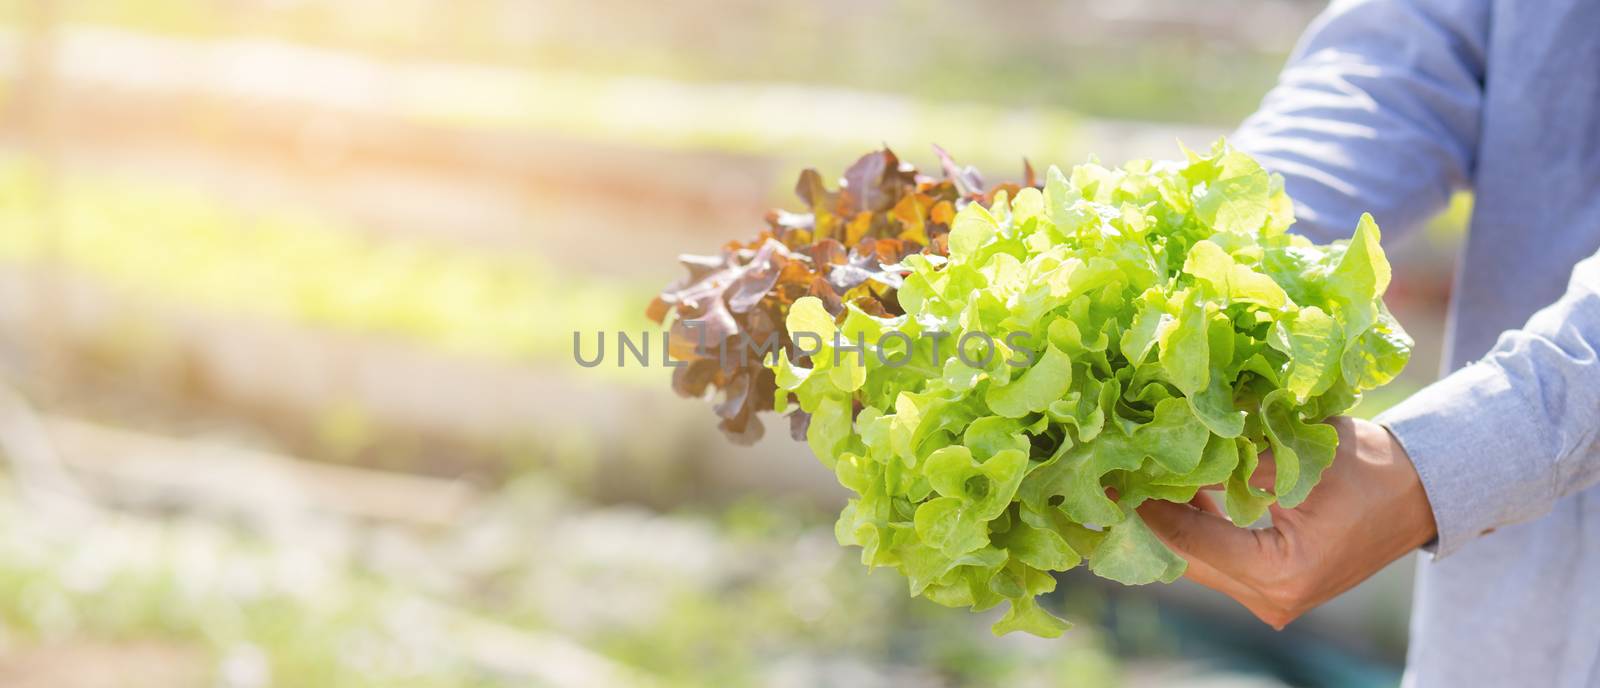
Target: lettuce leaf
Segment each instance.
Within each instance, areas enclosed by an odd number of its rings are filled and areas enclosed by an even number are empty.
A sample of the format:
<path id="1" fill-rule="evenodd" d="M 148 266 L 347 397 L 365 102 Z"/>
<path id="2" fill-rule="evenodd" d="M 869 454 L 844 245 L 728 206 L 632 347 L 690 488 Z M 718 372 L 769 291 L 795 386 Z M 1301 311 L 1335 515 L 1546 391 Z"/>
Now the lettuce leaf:
<path id="1" fill-rule="evenodd" d="M 763 363 L 765 351 L 790 350 L 797 344 L 788 334 L 786 318 L 795 300 L 813 296 L 831 316 L 841 315 L 846 302 L 875 317 L 902 313 L 895 293 L 903 287 L 901 271 L 890 269 L 911 255 L 943 255 L 958 210 L 1036 184 L 1027 162 L 1022 185 L 1006 182 L 985 190 L 982 178 L 974 168 L 958 166 L 940 149 L 945 177 L 925 177 L 886 148 L 863 155 L 843 173 L 837 190 L 830 190 L 819 172 L 809 168 L 801 173 L 794 191 L 806 210 L 799 212 L 774 210 L 767 214 L 767 229 L 750 242 L 729 242 L 717 256 L 686 255 L 679 258 L 689 274 L 667 286 L 650 304 L 646 314 L 659 324 L 668 324 L 671 358 L 684 364 L 674 371 L 673 387 L 681 396 L 697 398 L 713 393 L 721 399 L 715 407 L 724 434 L 736 443 L 752 444 L 765 433 L 759 414 L 773 409 L 774 375 Z M 812 419 L 808 410 L 786 409 L 790 416 L 791 432 L 800 440 Z M 912 298 L 920 285 L 910 285 Z"/>
<path id="2" fill-rule="evenodd" d="M 786 312 L 787 333 L 816 332 L 821 349 L 775 364 L 774 402 L 813 414 L 806 440 L 855 495 L 835 528 L 841 544 L 860 546 L 865 565 L 894 567 L 908 578 L 910 591 L 939 603 L 980 609 L 1010 604 L 994 631 L 1057 635 L 1067 627 L 1036 600 L 1054 587 L 1053 573 L 1085 564 L 1098 575 L 1130 585 L 1174 581 L 1186 564 L 1158 540 L 1133 509 L 1146 500 L 1188 501 L 1202 487 L 1223 488 L 1227 513 L 1245 527 L 1275 502 L 1289 508 L 1304 500 L 1333 459 L 1337 435 L 1320 420 L 1352 407 L 1362 392 L 1392 380 L 1408 359 L 1412 343 L 1380 301 L 1391 276 L 1375 222 L 1364 216 L 1349 240 L 1320 247 L 1285 231 L 1294 221 L 1281 182 L 1221 140 L 1205 156 L 1188 151 L 1186 161 L 1049 169 L 1043 189 L 1011 188 L 962 208 L 949 223 L 948 257 L 910 256 L 897 265 L 899 313 L 872 312 L 851 302 L 832 312 L 821 298 L 802 297 Z M 1269 448 L 1276 458 L 1276 483 L 1270 491 L 1250 486 L 1260 452 Z M 862 334 L 866 355 L 837 350 L 833 333 Z"/>

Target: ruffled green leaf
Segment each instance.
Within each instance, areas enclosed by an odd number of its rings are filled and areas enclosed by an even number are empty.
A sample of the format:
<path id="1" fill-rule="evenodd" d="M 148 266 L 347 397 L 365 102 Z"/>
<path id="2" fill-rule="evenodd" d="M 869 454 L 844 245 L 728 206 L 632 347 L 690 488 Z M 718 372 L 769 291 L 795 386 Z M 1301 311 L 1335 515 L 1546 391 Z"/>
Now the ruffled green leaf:
<path id="1" fill-rule="evenodd" d="M 1186 394 L 1195 394 L 1209 383 L 1210 368 L 1206 310 L 1204 304 L 1194 294 L 1184 295 L 1185 304 L 1172 323 L 1158 335 L 1160 363 L 1169 380 Z"/>
<path id="2" fill-rule="evenodd" d="M 1353 406 L 1361 392 L 1394 378 L 1409 355 L 1411 342 L 1378 300 L 1390 277 L 1374 224 L 1364 219 L 1350 242 L 1321 246 L 1282 232 L 1293 217 L 1281 184 L 1243 154 L 1222 144 L 1173 166 L 1137 161 L 1117 169 L 1091 165 L 1047 172 L 1045 188 L 997 192 L 991 205 L 968 204 L 950 219 L 949 258 L 909 256 L 898 267 L 900 316 L 872 315 L 850 302 L 831 310 L 809 296 L 793 302 L 786 325 L 791 333 L 811 331 L 826 339 L 811 357 L 774 363 L 777 403 L 812 413 L 807 442 L 854 496 L 835 526 L 839 542 L 860 547 L 865 565 L 895 567 L 907 577 L 910 591 L 944 605 L 983 609 L 1010 604 L 994 631 L 1058 635 L 1067 625 L 1040 606 L 1038 596 L 1055 588 L 1051 573 L 1084 564 L 1101 576 L 1132 585 L 1175 580 L 1185 563 L 1157 539 L 1133 509 L 1147 500 L 1189 501 L 1199 490 L 1222 486 L 1228 515 L 1239 526 L 1253 524 L 1275 503 L 1290 509 L 1304 501 L 1334 457 L 1337 434 L 1319 420 Z M 1273 489 L 1251 487 L 1264 448 L 1278 463 Z M 903 335 L 893 366 L 875 356 L 885 334 Z M 835 346 L 834 331 L 846 340 L 865 339 L 866 361 Z"/>
<path id="3" fill-rule="evenodd" d="M 1119 432 L 1108 432 L 1085 444 L 1073 446 L 1059 457 L 1033 471 L 1023 482 L 1018 496 L 1034 510 L 1043 510 L 1048 506 L 1057 506 L 1076 522 L 1102 525 L 1120 521 L 1125 515 L 1105 493 L 1102 479 L 1113 471 L 1138 469 L 1146 453 L 1135 446 L 1134 441 Z"/>
<path id="4" fill-rule="evenodd" d="M 962 260 L 973 258 L 979 249 L 995 237 L 999 230 L 999 224 L 995 217 L 981 205 L 972 204 L 955 218 L 949 236 L 951 259 Z"/>
<path id="5" fill-rule="evenodd" d="M 1048 571 L 1066 571 L 1078 565 L 1082 560 L 1080 554 L 1072 548 L 1060 534 L 1048 528 L 1036 528 L 1026 523 L 1018 523 L 998 538 L 996 544 L 1007 551 L 1010 556 L 1036 569 Z"/>
<path id="6" fill-rule="evenodd" d="M 1253 444 L 1243 438 L 1239 439 L 1239 461 L 1226 483 L 1225 494 L 1225 510 L 1230 520 L 1237 526 L 1250 526 L 1260 520 L 1266 513 L 1273 500 L 1272 492 L 1251 486 L 1250 480 L 1259 464 L 1259 457 Z"/>
<path id="7" fill-rule="evenodd" d="M 1063 632 L 1071 628 L 1072 624 L 1051 614 L 1040 607 L 1033 597 L 1019 597 L 1012 598 L 1010 609 L 1005 616 L 993 626 L 994 635 L 1000 636 L 1017 631 L 1030 633 L 1037 636 L 1049 638 L 1059 637 Z"/>
<path id="8" fill-rule="evenodd" d="M 1337 445 L 1337 434 L 1333 427 L 1325 424 L 1304 422 L 1295 408 L 1289 390 L 1277 390 L 1263 399 L 1261 412 L 1262 422 L 1271 445 L 1276 469 L 1275 488 L 1278 503 L 1286 508 L 1293 508 L 1304 500 L 1325 469 L 1332 463 Z"/>
<path id="9" fill-rule="evenodd" d="M 1020 418 L 1030 413 L 1045 411 L 1052 402 L 1062 399 L 1071 384 L 1072 362 L 1068 356 L 1052 346 L 1047 348 L 1038 362 L 1019 377 L 1002 386 L 990 386 L 985 395 L 985 401 L 993 412 L 1003 417 Z"/>
<path id="10" fill-rule="evenodd" d="M 1370 329 L 1360 335 L 1348 345 L 1344 353 L 1341 366 L 1345 382 L 1351 389 L 1373 389 L 1388 383 L 1401 372 L 1409 358 L 1413 345 L 1412 340 L 1385 308 L 1380 308 L 1377 320 Z"/>
<path id="11" fill-rule="evenodd" d="M 1205 425 L 1199 422 L 1185 400 L 1177 398 L 1168 398 L 1158 403 L 1152 420 L 1139 428 L 1134 437 L 1136 447 L 1154 460 L 1157 465 L 1173 474 L 1185 474 L 1194 470 L 1200 464 L 1201 456 L 1210 434 Z"/>
<path id="12" fill-rule="evenodd" d="M 1108 528 L 1106 536 L 1091 555 L 1090 570 L 1103 577 L 1129 585 L 1141 585 L 1159 581 L 1169 583 L 1180 577 L 1186 569 L 1186 562 L 1163 544 L 1139 517 L 1129 517 Z"/>
<path id="13" fill-rule="evenodd" d="M 1284 380 L 1285 388 L 1301 402 L 1327 390 L 1336 378 L 1343 347 L 1342 329 L 1333 317 L 1316 306 L 1310 306 L 1279 322 L 1279 348 L 1289 355 L 1289 366 Z"/>
<path id="14" fill-rule="evenodd" d="M 1191 165 L 1191 169 L 1197 168 L 1196 180 L 1202 182 L 1200 199 L 1195 205 L 1195 215 L 1217 231 L 1244 234 L 1254 233 L 1261 229 L 1269 215 L 1271 186 L 1269 174 L 1245 153 L 1230 150 L 1220 143 L 1216 150 L 1217 156 L 1201 165 Z"/>

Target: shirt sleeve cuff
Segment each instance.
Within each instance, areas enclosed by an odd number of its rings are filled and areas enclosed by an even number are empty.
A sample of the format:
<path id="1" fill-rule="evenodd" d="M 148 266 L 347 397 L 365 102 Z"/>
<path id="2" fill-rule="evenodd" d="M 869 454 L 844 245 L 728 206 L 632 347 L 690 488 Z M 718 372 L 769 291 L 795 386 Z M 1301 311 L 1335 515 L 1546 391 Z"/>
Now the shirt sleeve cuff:
<path id="1" fill-rule="evenodd" d="M 1436 559 L 1450 555 L 1464 544 L 1502 525 L 1524 519 L 1530 511 L 1543 510 L 1552 499 L 1547 470 L 1541 469 L 1538 418 L 1500 366 L 1480 361 L 1457 371 L 1379 415 L 1376 422 L 1386 427 L 1403 447 L 1418 472 L 1437 525 L 1437 540 L 1424 548 Z"/>

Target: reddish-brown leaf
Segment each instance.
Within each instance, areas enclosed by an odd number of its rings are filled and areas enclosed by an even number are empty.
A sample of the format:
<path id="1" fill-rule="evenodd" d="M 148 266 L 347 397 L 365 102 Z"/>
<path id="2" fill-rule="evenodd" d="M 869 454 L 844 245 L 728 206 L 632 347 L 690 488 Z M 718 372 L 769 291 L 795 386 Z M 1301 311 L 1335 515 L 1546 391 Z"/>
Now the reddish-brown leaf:
<path id="1" fill-rule="evenodd" d="M 944 175 L 939 178 L 922 176 L 887 148 L 862 156 L 845 171 L 838 190 L 830 190 L 816 169 L 802 171 L 794 189 L 805 207 L 802 211 L 772 210 L 765 215 L 767 228 L 749 243 L 728 242 L 716 256 L 681 256 L 688 274 L 665 288 L 645 311 L 656 322 L 670 325 L 669 355 L 688 364 L 673 371 L 673 387 L 681 396 L 700 397 L 713 390 L 720 429 L 735 443 L 750 444 L 764 433 L 758 414 L 772 409 L 776 387 L 774 375 L 748 346 L 762 347 L 771 338 L 784 353 L 793 345 L 784 324 L 789 307 L 802 296 L 817 296 L 829 312 L 840 317 L 847 302 L 876 317 L 891 317 L 903 313 L 895 293 L 903 277 L 900 265 L 907 256 L 920 252 L 947 255 L 949 226 L 959 208 L 970 202 L 991 200 L 995 189 L 1004 188 L 1013 196 L 1020 186 L 1012 183 L 986 190 L 975 168 L 958 166 L 944 150 L 935 147 Z M 810 416 L 797 409 L 789 414 L 791 436 L 803 440 Z M 1037 186 L 1033 169 L 1024 161 L 1023 185 Z"/>

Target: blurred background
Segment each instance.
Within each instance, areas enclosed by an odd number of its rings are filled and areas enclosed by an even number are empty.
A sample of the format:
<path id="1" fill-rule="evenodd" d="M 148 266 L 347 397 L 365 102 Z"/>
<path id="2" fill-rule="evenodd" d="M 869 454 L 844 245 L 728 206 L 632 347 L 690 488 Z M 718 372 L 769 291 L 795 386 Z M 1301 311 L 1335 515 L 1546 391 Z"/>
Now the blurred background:
<path id="1" fill-rule="evenodd" d="M 906 598 L 903 579 L 866 572 L 831 536 L 842 491 L 800 444 L 772 436 L 752 450 L 727 444 L 706 405 L 672 396 L 666 368 L 578 369 L 570 352 L 571 331 L 645 331 L 648 297 L 681 272 L 674 256 L 754 236 L 768 207 L 796 207 L 788 191 L 799 168 L 816 165 L 827 177 L 881 142 L 928 170 L 933 142 L 997 177 L 1019 176 L 1023 155 L 1040 164 L 1176 155 L 1175 138 L 1202 147 L 1252 110 L 1320 3 L 1307 0 L 1020 0 L 1001 4 L 930 0 L 677 0 L 0 0 L 0 543 L 0 685 L 21 687 L 506 686 L 1388 686 L 1398 682 L 1409 596 L 1409 564 L 1400 565 L 1281 633 L 1271 633 L 1216 596 L 1187 584 L 1132 589 L 1070 573 L 1049 603 L 1079 624 L 1061 640 L 989 636 L 990 618 Z M 1468 200 L 1394 246 L 1390 304 L 1419 343 L 1406 377 L 1361 408 L 1369 414 L 1433 377 L 1450 274 Z"/>

